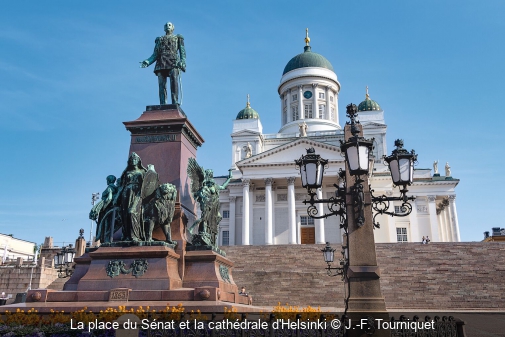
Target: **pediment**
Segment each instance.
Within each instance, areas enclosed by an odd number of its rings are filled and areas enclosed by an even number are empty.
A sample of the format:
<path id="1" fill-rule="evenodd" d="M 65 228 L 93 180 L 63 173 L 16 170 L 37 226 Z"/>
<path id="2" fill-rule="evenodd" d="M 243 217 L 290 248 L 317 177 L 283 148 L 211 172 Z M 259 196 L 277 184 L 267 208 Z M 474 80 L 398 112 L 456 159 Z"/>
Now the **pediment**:
<path id="1" fill-rule="evenodd" d="M 317 153 L 322 157 L 331 161 L 337 160 L 339 161 L 344 159 L 340 154 L 340 148 L 337 146 L 312 140 L 308 138 L 300 138 L 296 140 L 279 146 L 255 155 L 249 158 L 244 159 L 236 163 L 237 167 L 240 169 L 247 167 L 264 166 L 294 165 L 294 160 L 299 159 L 301 155 L 306 154 L 306 149 L 313 147 Z"/>
<path id="2" fill-rule="evenodd" d="M 368 122 L 364 121 L 366 122 L 361 122 L 361 123 L 363 126 L 363 128 L 368 128 L 366 129 L 373 128 L 385 128 L 387 127 L 386 124 L 379 123 L 375 122 Z"/>
<path id="3" fill-rule="evenodd" d="M 249 130 L 245 129 L 247 130 L 241 130 L 231 134 L 232 137 L 241 136 L 256 136 L 261 134 L 260 132 Z"/>

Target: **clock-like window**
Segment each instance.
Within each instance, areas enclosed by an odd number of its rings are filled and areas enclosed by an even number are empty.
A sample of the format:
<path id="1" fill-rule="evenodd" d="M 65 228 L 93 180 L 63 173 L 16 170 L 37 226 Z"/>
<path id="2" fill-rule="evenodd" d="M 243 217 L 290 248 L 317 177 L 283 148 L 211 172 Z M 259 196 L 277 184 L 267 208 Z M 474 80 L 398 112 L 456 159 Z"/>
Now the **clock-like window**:
<path id="1" fill-rule="evenodd" d="M 312 96 L 312 92 L 310 91 L 305 91 L 303 94 L 303 95 L 306 99 L 310 99 Z"/>

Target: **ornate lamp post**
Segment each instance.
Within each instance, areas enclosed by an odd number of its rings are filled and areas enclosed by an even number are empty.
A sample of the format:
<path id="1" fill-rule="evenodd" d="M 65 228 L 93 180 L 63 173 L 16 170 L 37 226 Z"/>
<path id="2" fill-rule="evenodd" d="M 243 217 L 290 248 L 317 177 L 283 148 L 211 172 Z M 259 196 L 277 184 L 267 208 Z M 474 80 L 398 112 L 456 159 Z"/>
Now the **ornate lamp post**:
<path id="1" fill-rule="evenodd" d="M 65 278 L 71 276 L 73 273 L 73 266 L 72 266 L 75 254 L 75 250 L 72 246 L 72 243 L 67 246 L 63 247 L 61 251 L 57 253 L 54 257 L 54 263 L 56 268 L 58 268 L 58 278 Z"/>
<path id="2" fill-rule="evenodd" d="M 328 274 L 332 276 L 341 275 L 346 285 L 345 315 L 349 314 L 353 321 L 361 322 L 365 318 L 369 325 L 363 330 L 359 329 L 347 330 L 347 334 L 354 336 L 371 335 L 387 335 L 388 331 L 377 330 L 373 327 L 374 318 L 388 319 L 385 303 L 381 293 L 379 280 L 380 272 L 377 263 L 373 230 L 380 227 L 374 218 L 379 214 L 387 214 L 393 216 L 408 216 L 413 209 L 408 200 L 414 200 L 414 197 L 408 197 L 406 187 L 412 183 L 414 166 L 417 157 L 414 151 L 409 152 L 403 148 L 403 141 L 399 140 L 395 142 L 396 148 L 391 155 L 382 157 L 389 166 L 393 183 L 400 188 L 401 197 L 374 196 L 368 182 L 368 178 L 373 172 L 374 157 L 372 153 L 374 139 L 364 139 L 362 131 L 362 127 L 357 120 L 357 106 L 351 103 L 347 107 L 347 115 L 350 119 L 345 128 L 345 142 L 341 141 L 341 151 L 345 158 L 345 170 L 340 170 L 339 175 L 343 182 L 342 186 L 335 185 L 335 196 L 328 199 L 318 199 L 315 190 L 321 188 L 324 171 L 328 162 L 315 153 L 313 148 L 307 150 L 307 155 L 302 155 L 300 159 L 295 161 L 300 170 L 303 187 L 307 188 L 309 200 L 305 200 L 303 204 L 309 204 L 307 211 L 309 216 L 316 218 L 324 218 L 334 215 L 340 215 L 340 227 L 345 231 L 339 267 L 331 267 L 335 251 L 328 243 L 322 251 Z M 403 201 L 401 214 L 387 211 L 391 201 Z M 315 204 L 325 203 L 329 212 L 319 214 Z M 377 213 L 372 217 L 372 209 Z"/>

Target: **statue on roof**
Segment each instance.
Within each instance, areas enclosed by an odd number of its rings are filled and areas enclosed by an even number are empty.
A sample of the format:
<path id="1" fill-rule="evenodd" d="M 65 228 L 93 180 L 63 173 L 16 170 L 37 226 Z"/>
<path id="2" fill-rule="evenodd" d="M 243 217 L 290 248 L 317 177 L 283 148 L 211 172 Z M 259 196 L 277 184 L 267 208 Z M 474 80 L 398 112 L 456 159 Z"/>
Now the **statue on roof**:
<path id="1" fill-rule="evenodd" d="M 173 33 L 175 27 L 171 22 L 167 22 L 164 27 L 166 34 L 155 39 L 155 46 L 153 54 L 147 59 L 141 62 L 141 67 L 144 69 L 156 61 L 154 72 L 158 78 L 160 105 L 168 104 L 167 91 L 167 78 L 170 78 L 170 87 L 172 104 L 181 104 L 182 99 L 179 101 L 179 95 L 180 75 L 179 70 L 186 71 L 186 53 L 184 45 L 184 40 L 183 36 L 179 34 L 175 35 Z"/>
<path id="2" fill-rule="evenodd" d="M 438 167 L 438 160 L 437 160 L 433 162 L 434 174 L 439 174 Z"/>
<path id="3" fill-rule="evenodd" d="M 446 162 L 445 169 L 446 177 L 451 177 L 451 167 L 450 167 L 448 162 Z"/>
<path id="4" fill-rule="evenodd" d="M 298 124 L 299 128 L 300 137 L 307 137 L 307 135 L 308 125 L 307 125 L 304 120 L 303 123 Z"/>
<path id="5" fill-rule="evenodd" d="M 192 245 L 198 247 L 205 246 L 209 249 L 218 249 L 218 225 L 222 218 L 219 211 L 220 207 L 219 196 L 220 191 L 226 189 L 232 177 L 231 170 L 229 170 L 229 174 L 227 179 L 223 185 L 216 184 L 211 168 L 206 170 L 198 164 L 194 158 L 189 158 L 187 172 L 191 180 L 191 191 L 195 200 L 199 204 L 201 213 L 200 218 L 196 220 L 190 228 L 190 233 L 197 227 L 197 233 L 193 236 Z"/>

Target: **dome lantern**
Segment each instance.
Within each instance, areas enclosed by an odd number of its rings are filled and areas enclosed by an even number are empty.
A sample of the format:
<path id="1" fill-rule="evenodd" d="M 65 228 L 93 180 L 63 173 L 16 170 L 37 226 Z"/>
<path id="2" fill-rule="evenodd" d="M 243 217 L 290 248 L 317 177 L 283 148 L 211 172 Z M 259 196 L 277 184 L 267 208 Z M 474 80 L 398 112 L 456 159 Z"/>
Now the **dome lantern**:
<path id="1" fill-rule="evenodd" d="M 368 92 L 368 86 L 366 86 L 366 96 L 365 100 L 360 103 L 358 107 L 358 111 L 380 111 L 381 109 L 380 105 L 375 101 L 370 99 L 370 96 Z"/>
<path id="2" fill-rule="evenodd" d="M 247 101 L 246 108 L 242 109 L 237 115 L 236 119 L 238 120 L 243 119 L 259 119 L 259 114 L 252 108 L 251 108 L 249 100 L 249 93 L 247 96 Z"/>

